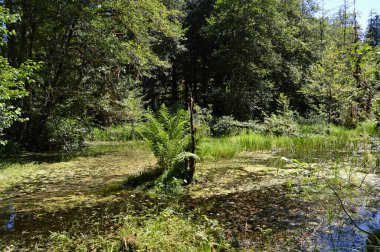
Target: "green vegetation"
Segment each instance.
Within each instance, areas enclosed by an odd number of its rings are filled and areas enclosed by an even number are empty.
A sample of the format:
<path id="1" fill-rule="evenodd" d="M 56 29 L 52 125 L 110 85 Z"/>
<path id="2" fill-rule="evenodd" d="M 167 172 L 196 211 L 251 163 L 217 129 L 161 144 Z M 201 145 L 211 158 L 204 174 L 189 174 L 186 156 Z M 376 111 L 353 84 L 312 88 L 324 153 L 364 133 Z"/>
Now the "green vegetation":
<path id="1" fill-rule="evenodd" d="M 203 114 L 212 125 L 210 131 L 216 136 L 238 132 L 240 128 L 255 130 L 264 122 L 266 134 L 299 136 L 298 120 L 311 120 L 353 129 L 362 122 L 376 117 L 378 112 L 379 65 L 376 13 L 372 13 L 367 30 L 362 34 L 356 25 L 357 15 L 354 8 L 346 3 L 337 15 L 326 16 L 323 5 L 317 1 L 292 0 L 285 2 L 278 0 L 262 1 L 222 0 L 177 1 L 171 0 L 119 0 L 111 2 L 105 0 L 80 2 L 36 1 L 25 4 L 22 0 L 6 1 L 1 6 L 1 35 L 5 38 L 0 45 L 2 91 L 0 99 L 4 107 L 1 131 L 4 139 L 23 149 L 35 151 L 60 150 L 71 152 L 84 147 L 84 137 L 91 133 L 94 140 L 127 140 L 139 138 L 135 130 L 143 121 L 147 108 L 156 113 L 164 102 L 173 111 L 187 106 L 190 96 L 197 105 L 195 114 Z M 359 37 L 367 37 L 362 42 Z"/>
<path id="2" fill-rule="evenodd" d="M 209 138 L 202 142 L 199 147 L 199 155 L 204 158 L 210 157 L 215 158 L 231 158 L 244 151 L 278 151 L 288 155 L 301 157 L 315 156 L 319 152 L 326 153 L 353 152 L 365 148 L 370 144 L 371 136 L 377 136 L 378 134 L 376 123 L 372 122 L 365 123 L 353 130 L 348 130 L 342 127 L 338 127 L 334 126 L 329 129 L 327 125 L 313 125 L 300 127 L 300 136 L 283 136 L 265 135 L 249 131 L 235 136 L 228 136 L 221 138 Z M 329 135 L 327 131 L 331 130 Z"/>
<path id="3" fill-rule="evenodd" d="M 0 131 L 0 135 L 2 135 L 4 130 L 12 126 L 15 121 L 23 121 L 26 119 L 21 116 L 21 108 L 13 104 L 15 100 L 28 96 L 28 92 L 25 88 L 24 84 L 30 85 L 35 82 L 30 77 L 34 70 L 38 69 L 38 65 L 34 62 L 30 61 L 23 62 L 18 68 L 12 67 L 9 63 L 6 57 L 3 57 L 0 53 Z M 9 10 L 0 5 L 0 23 L 2 27 L 0 29 L 0 37 L 2 38 L 0 42 L 0 49 L 6 47 L 7 43 L 3 38 L 15 34 L 14 30 L 9 31 L 6 26 L 16 22 L 18 16 L 10 14 Z M 0 139 L 0 145 L 7 143 Z"/>
<path id="4" fill-rule="evenodd" d="M 163 170 L 162 180 L 166 183 L 173 178 L 180 178 L 189 180 L 193 179 L 189 175 L 187 160 L 190 157 L 197 157 L 195 154 L 190 152 L 190 143 L 189 114 L 184 110 L 180 110 L 172 115 L 164 104 L 162 105 L 157 116 L 151 114 L 147 114 L 146 117 L 148 121 L 139 131 L 145 141 L 149 143 L 150 147 L 158 161 L 158 168 Z"/>
<path id="5" fill-rule="evenodd" d="M 103 129 L 97 128 L 93 129 L 90 135 L 89 139 L 92 141 L 128 141 L 141 138 L 140 137 L 140 136 L 131 126 L 127 125 L 121 125 L 117 126 L 114 126 Z"/>
<path id="6" fill-rule="evenodd" d="M 245 250 L 286 249 L 316 246 L 311 237 L 300 242 L 297 225 L 315 227 L 305 219 L 294 221 L 285 216 L 291 211 L 306 215 L 318 222 L 328 220 L 329 225 L 322 228 L 332 228 L 344 215 L 331 191 L 323 181 L 328 181 L 345 201 L 353 206 L 358 204 L 357 199 L 366 191 L 372 192 L 378 178 L 373 172 L 377 160 L 376 153 L 364 152 L 356 155 L 358 148 L 369 148 L 365 141 L 374 131 L 375 123 L 366 123 L 354 130 L 332 127 L 330 135 L 310 135 L 303 138 L 299 137 L 263 135 L 251 132 L 222 138 L 206 139 L 201 142 L 199 151 L 204 157 L 198 164 L 193 185 L 184 188 L 174 180 L 162 188 L 160 183 L 153 183 L 154 187 L 144 187 L 142 183 L 156 181 L 157 174 L 148 175 L 149 171 L 157 171 L 154 167 L 156 160 L 143 142 L 102 142 L 92 143 L 87 152 L 80 152 L 63 162 L 49 159 L 51 163 L 29 163 L 8 165 L 0 171 L 0 176 L 5 182 L 0 185 L 0 195 L 6 195 L 20 216 L 26 216 L 33 212 L 38 212 L 39 216 L 24 223 L 20 234 L 24 239 L 5 237 L 17 248 L 30 246 L 29 239 L 34 239 L 35 248 L 48 248 L 53 251 L 90 251 L 117 251 L 126 244 L 139 250 L 160 251 L 233 251 L 238 246 Z M 267 217 L 253 221 L 248 217 L 272 208 L 281 216 L 278 221 Z M 308 150 L 312 158 L 310 166 L 295 160 L 290 154 L 300 154 L 303 162 Z M 68 229 L 45 223 L 52 218 L 62 224 L 68 222 Z M 282 231 L 280 224 L 283 217 L 295 226 Z M 42 233 L 38 239 L 32 235 L 38 230 L 48 230 L 52 233 Z M 228 149 L 228 156 L 219 150 L 219 145 Z M 277 236 L 285 235 L 288 239 L 272 241 Z M 34 226 L 34 221 L 42 221 L 42 227 Z M 8 247 L 6 243 L 0 245 L 2 249 Z M 181 189 L 181 193 L 175 192 L 177 186 Z M 317 158 L 316 152 L 321 153 L 321 158 Z M 360 134 L 364 139 L 355 139 Z M 363 191 L 355 189 L 360 185 Z M 240 231 L 242 226 L 246 231 Z M 308 205 L 313 204 L 312 210 Z"/>
<path id="7" fill-rule="evenodd" d="M 372 11 L 366 28 L 358 25 L 357 1 L 342 0 L 341 8 L 327 12 L 322 0 L 92 0 L 80 1 L 46 0 L 0 0 L 0 250 L 14 251 L 294 251 L 355 249 L 365 251 L 366 237 L 373 246 L 372 237 L 379 232 L 380 130 L 380 16 Z"/>
<path id="8" fill-rule="evenodd" d="M 143 217 L 135 217 L 131 215 L 121 216 L 118 221 L 121 227 L 118 232 L 123 239 L 117 240 L 98 237 L 94 239 L 87 237 L 75 237 L 66 232 L 60 233 L 52 233 L 50 238 L 54 247 L 53 251 L 80 251 L 97 250 L 113 252 L 125 249 L 135 251 L 196 251 L 200 252 L 213 251 L 220 251 L 229 247 L 224 242 L 223 234 L 217 223 L 207 219 L 199 219 L 195 222 L 191 220 L 196 216 L 185 216 L 177 210 L 181 209 L 166 208 L 159 215 L 149 214 Z"/>

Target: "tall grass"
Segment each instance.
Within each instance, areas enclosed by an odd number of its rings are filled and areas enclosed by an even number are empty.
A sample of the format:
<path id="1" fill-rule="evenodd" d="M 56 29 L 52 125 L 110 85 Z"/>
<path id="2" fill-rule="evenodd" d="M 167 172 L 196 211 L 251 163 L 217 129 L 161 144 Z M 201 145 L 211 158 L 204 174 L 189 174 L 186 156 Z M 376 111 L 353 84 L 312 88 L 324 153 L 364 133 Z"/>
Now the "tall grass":
<path id="1" fill-rule="evenodd" d="M 55 232 L 51 233 L 50 239 L 51 251 L 105 251 L 109 252 L 128 251 L 156 251 L 179 252 L 194 252 L 228 251 L 229 246 L 227 243 L 221 228 L 217 222 L 204 217 L 188 215 L 176 211 L 171 208 L 167 208 L 158 214 L 148 214 L 144 216 L 135 216 L 129 215 L 125 216 L 121 216 L 118 225 L 120 227 L 116 232 L 112 232 L 108 235 L 90 236 L 76 234 L 68 232 L 63 232 L 59 233 Z"/>
<path id="2" fill-rule="evenodd" d="M 350 130 L 340 127 L 333 126 L 330 131 L 329 135 L 306 134 L 301 137 L 281 136 L 265 135 L 253 132 L 246 132 L 239 135 L 220 138 L 209 138 L 200 143 L 198 150 L 198 154 L 203 158 L 211 157 L 216 158 L 231 158 L 244 151 L 282 151 L 291 154 L 305 155 L 318 152 L 350 152 L 359 150 L 366 147 L 370 141 L 370 137 L 378 134 L 375 123 L 364 123 L 354 130 Z"/>

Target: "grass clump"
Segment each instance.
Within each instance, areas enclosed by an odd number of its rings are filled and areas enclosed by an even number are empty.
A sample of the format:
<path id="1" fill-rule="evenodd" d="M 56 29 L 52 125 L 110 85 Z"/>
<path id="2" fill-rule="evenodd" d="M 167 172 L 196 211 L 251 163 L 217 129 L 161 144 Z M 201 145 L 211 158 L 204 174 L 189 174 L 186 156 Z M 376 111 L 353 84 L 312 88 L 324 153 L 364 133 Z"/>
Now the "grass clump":
<path id="1" fill-rule="evenodd" d="M 125 237 L 135 236 L 137 245 L 143 252 L 144 248 L 148 251 L 211 251 L 219 249 L 224 246 L 222 231 L 218 226 L 217 222 L 211 220 L 206 218 L 197 218 L 197 220 L 185 214 L 179 214 L 172 208 L 167 208 L 158 215 L 156 216 L 148 216 L 142 219 L 128 216 L 124 219 L 124 225 L 122 231 L 122 235 Z"/>
<path id="2" fill-rule="evenodd" d="M 52 233 L 50 237 L 51 244 L 54 248 L 53 251 L 120 251 L 128 247 L 129 251 L 163 251 L 172 252 L 211 251 L 219 251 L 228 247 L 222 231 L 217 222 L 206 218 L 195 218 L 192 216 L 180 213 L 183 211 L 174 207 L 165 209 L 158 214 L 148 214 L 144 216 L 138 216 L 128 215 L 120 217 L 119 221 L 120 229 L 114 234 L 91 237 L 83 235 L 76 235 L 68 232 Z"/>

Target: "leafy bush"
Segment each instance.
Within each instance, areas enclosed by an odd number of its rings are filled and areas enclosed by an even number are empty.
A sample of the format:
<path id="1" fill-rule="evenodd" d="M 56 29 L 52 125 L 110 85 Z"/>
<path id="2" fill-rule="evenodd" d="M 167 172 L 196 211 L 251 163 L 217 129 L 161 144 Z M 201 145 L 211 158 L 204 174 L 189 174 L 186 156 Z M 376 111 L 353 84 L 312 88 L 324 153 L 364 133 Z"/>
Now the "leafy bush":
<path id="1" fill-rule="evenodd" d="M 218 136 L 216 137 L 225 136 L 229 136 L 236 135 L 240 133 L 245 130 L 250 131 L 256 131 L 261 132 L 262 130 L 262 125 L 259 125 L 257 122 L 253 121 L 249 121 L 243 122 L 235 120 L 232 116 L 223 116 L 220 118 L 215 119 L 212 125 L 211 130 L 213 136 Z"/>
<path id="2" fill-rule="evenodd" d="M 212 109 L 211 107 L 205 108 L 201 108 L 200 106 L 196 105 L 194 111 L 195 109 L 194 121 L 198 138 L 205 137 L 207 137 L 211 135 L 211 130 L 210 126 L 213 119 L 212 113 Z"/>
<path id="3" fill-rule="evenodd" d="M 291 116 L 287 115 L 277 115 L 273 114 L 273 115 L 265 119 L 264 123 L 265 129 L 264 127 L 263 133 L 278 136 L 294 136 L 299 135 L 299 130 L 300 132 L 299 126 L 295 120 Z"/>
<path id="4" fill-rule="evenodd" d="M 190 141 L 189 116 L 186 110 L 180 110 L 173 114 L 171 114 L 166 106 L 162 105 L 156 117 L 150 113 L 146 114 L 146 118 L 148 121 L 138 130 L 145 141 L 149 143 L 151 149 L 158 160 L 158 167 L 164 171 L 162 178 L 166 183 L 175 177 L 178 178 L 188 178 L 187 164 L 186 160 L 188 157 L 192 157 L 196 158 L 195 154 L 189 152 L 190 148 Z"/>
<path id="5" fill-rule="evenodd" d="M 277 136 L 294 136 L 299 135 L 299 126 L 296 121 L 297 114 L 291 110 L 289 105 L 290 103 L 289 99 L 285 95 L 281 94 L 277 101 L 282 109 L 277 111 L 277 113 L 270 116 L 265 119 L 264 124 L 265 127 L 263 133 L 270 134 Z"/>
<path id="6" fill-rule="evenodd" d="M 85 145 L 85 137 L 89 130 L 89 129 L 82 124 L 80 120 L 72 118 L 58 117 L 50 117 L 46 123 L 44 131 L 44 139 L 46 139 L 47 145 L 49 150 L 60 150 L 68 152 L 74 151 L 84 147 Z"/>
<path id="7" fill-rule="evenodd" d="M 212 126 L 212 135 L 215 136 L 225 136 L 234 135 L 238 134 L 240 130 L 239 129 L 237 126 L 237 121 L 234 120 L 233 116 L 222 116 L 222 117 L 215 120 Z"/>
<path id="8" fill-rule="evenodd" d="M 11 141 L 7 141 L 7 144 L 5 145 L 0 144 L 0 156 L 3 157 L 11 157 L 15 155 L 21 154 L 22 150 L 22 146 L 17 142 Z"/>

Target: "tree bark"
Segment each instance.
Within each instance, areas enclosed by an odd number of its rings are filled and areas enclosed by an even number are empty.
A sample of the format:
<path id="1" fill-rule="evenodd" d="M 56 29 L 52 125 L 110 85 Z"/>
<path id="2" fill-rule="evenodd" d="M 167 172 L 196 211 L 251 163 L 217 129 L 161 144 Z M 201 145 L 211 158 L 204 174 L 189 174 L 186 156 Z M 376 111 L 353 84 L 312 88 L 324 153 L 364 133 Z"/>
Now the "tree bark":
<path id="1" fill-rule="evenodd" d="M 189 91 L 188 103 L 188 107 L 190 115 L 190 125 L 191 141 L 191 145 L 190 149 L 191 153 L 195 154 L 196 148 L 195 134 L 196 130 L 194 124 L 194 101 L 192 93 L 192 87 L 188 87 Z M 189 182 L 190 184 L 193 180 L 193 179 L 195 172 L 196 166 L 196 162 L 194 157 L 190 157 L 189 160 Z"/>

